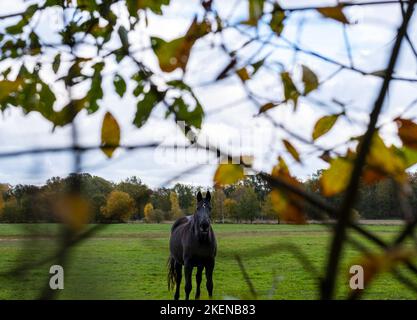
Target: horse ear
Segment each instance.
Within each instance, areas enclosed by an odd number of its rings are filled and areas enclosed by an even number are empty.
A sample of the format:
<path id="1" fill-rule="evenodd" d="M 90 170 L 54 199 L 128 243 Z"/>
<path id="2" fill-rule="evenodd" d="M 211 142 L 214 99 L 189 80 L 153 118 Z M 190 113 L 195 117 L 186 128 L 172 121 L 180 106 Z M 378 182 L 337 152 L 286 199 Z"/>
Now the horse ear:
<path id="1" fill-rule="evenodd" d="M 203 198 L 201 193 L 202 192 L 198 191 L 197 196 L 197 200 L 198 202 L 202 201 Z"/>
<path id="2" fill-rule="evenodd" d="M 208 201 L 212 200 L 211 199 L 211 195 L 210 191 L 207 191 L 205 199 Z"/>

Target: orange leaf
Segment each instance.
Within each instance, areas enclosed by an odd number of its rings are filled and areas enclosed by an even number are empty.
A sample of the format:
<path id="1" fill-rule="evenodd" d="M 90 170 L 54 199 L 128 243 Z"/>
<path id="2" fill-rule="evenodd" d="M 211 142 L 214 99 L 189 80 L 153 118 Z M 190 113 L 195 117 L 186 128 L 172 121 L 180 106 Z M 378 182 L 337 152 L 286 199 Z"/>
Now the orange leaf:
<path id="1" fill-rule="evenodd" d="M 68 227 L 74 231 L 79 231 L 90 221 L 92 214 L 90 203 L 84 198 L 80 195 L 76 194 L 69 194 L 64 196 L 60 197 L 54 201 L 54 212 L 62 222 L 66 224 Z"/>
<path id="2" fill-rule="evenodd" d="M 398 134 L 404 145 L 413 149 L 417 149 L 417 124 L 407 119 L 403 119 L 397 118 L 396 121 L 398 128 Z"/>
<path id="3" fill-rule="evenodd" d="M 303 206 L 303 199 L 299 196 L 282 188 L 274 188 L 271 192 L 271 199 L 274 209 L 278 214 L 283 221 L 299 224 L 304 224 L 307 222 L 306 217 L 304 213 Z M 278 158 L 279 163 L 273 168 L 271 175 L 274 177 L 278 177 L 282 179 L 288 183 L 296 186 L 301 188 L 301 183 L 295 178 L 290 175 L 288 168 L 283 159 L 280 157 Z"/>
<path id="4" fill-rule="evenodd" d="M 349 22 L 343 12 L 343 5 L 337 5 L 339 6 L 331 7 L 327 7 L 317 8 L 317 11 L 325 17 L 328 18 L 338 21 L 344 24 L 349 24 Z"/>

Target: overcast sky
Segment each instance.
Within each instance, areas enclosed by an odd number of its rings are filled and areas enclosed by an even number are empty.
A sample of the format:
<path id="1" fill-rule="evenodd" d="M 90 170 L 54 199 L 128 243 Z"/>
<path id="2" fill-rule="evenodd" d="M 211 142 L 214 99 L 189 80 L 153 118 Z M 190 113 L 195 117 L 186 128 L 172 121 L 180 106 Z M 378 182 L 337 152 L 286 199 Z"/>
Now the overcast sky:
<path id="1" fill-rule="evenodd" d="M 295 164 L 284 152 L 280 141 L 286 134 L 271 128 L 269 121 L 260 117 L 254 117 L 257 110 L 245 97 L 238 80 L 233 78 L 210 86 L 202 85 L 216 76 L 229 61 L 219 50 L 209 48 L 206 41 L 198 41 L 187 66 L 188 73 L 187 82 L 193 86 L 206 112 L 201 134 L 224 147 L 240 138 L 252 138 L 252 147 L 243 152 L 255 154 L 255 168 L 269 170 L 279 154 L 283 154 L 296 175 L 303 179 L 327 165 L 314 154 L 310 155 L 309 148 L 294 141 L 295 145 L 303 152 L 303 164 Z M 335 98 L 339 101 L 349 104 L 348 113 L 353 122 L 339 121 L 328 137 L 321 138 L 319 143 L 324 146 L 332 146 L 344 141 L 349 137 L 363 133 L 369 111 L 381 82 L 378 78 L 370 76 L 364 77 L 351 71 L 342 71 L 324 85 L 308 99 L 302 99 L 295 114 L 290 106 L 283 105 L 271 112 L 273 117 L 301 136 L 309 138 L 315 121 L 330 109 L 316 104 L 315 100 L 331 101 Z M 106 111 L 111 111 L 122 128 L 122 144 L 134 144 L 153 141 L 168 143 L 181 140 L 181 136 L 172 119 L 165 120 L 163 107 L 158 107 L 144 127 L 137 129 L 132 123 L 136 106 L 135 98 L 127 94 L 122 100 L 113 92 L 112 77 L 107 77 L 103 84 L 105 94 L 99 111 L 92 115 L 81 112 L 76 119 L 81 144 L 93 145 L 99 143 L 101 122 Z M 188 155 L 186 160 L 159 148 L 155 150 L 117 151 L 110 161 L 99 150 L 83 154 L 82 170 L 117 182 L 135 174 L 152 187 L 158 187 L 169 178 L 194 165 L 201 155 Z M 375 71 L 385 69 L 398 24 L 401 19 L 399 8 L 395 5 L 385 5 L 381 7 L 353 7 L 344 9 L 350 20 L 358 23 L 347 26 L 346 31 L 351 43 L 355 66 L 366 71 Z M 1 152 L 48 146 L 65 146 L 71 143 L 70 127 L 58 128 L 52 133 L 52 125 L 35 113 L 24 115 L 20 109 L 9 108 L 0 117 L 0 144 Z M 343 63 L 349 64 L 341 23 L 327 19 L 323 19 L 315 12 L 299 12 L 288 19 L 282 36 L 299 43 L 301 47 L 317 52 Z M 64 176 L 73 170 L 73 159 L 71 154 L 61 153 L 0 159 L 0 182 L 41 184 L 51 176 Z M 148 33 L 169 40 L 182 35 L 187 29 L 195 12 L 201 12 L 199 1 L 171 0 L 171 6 L 164 8 L 164 17 L 150 15 Z M 334 72 L 338 67 L 302 53 L 296 56 L 289 50 L 266 47 L 258 54 L 281 62 L 296 74 L 300 69 L 300 63 L 306 64 L 323 79 Z M 394 82 L 391 87 L 380 123 L 400 113 L 417 95 L 414 83 Z M 277 101 L 283 92 L 270 70 L 260 72 L 250 86 L 261 94 Z M 408 46 L 404 44 L 401 53 L 401 58 L 396 68 L 396 75 L 417 78 L 416 59 Z M 176 181 L 200 185 L 211 186 L 215 163 L 203 166 L 191 174 L 180 177 Z M 37 31 L 53 40 L 55 28 L 59 28 L 59 21 L 52 21 L 50 16 L 42 18 Z M 0 1 L 0 15 L 21 11 L 25 6 L 22 0 L 15 0 L 12 7 L 8 1 Z M 111 74 L 116 69 L 127 78 L 133 68 L 127 61 L 119 66 L 110 63 L 104 72 Z M 303 5 L 333 5 L 334 1 L 292 1 L 279 1 L 283 7 Z M 151 51 L 142 53 L 141 59 L 157 71 L 158 65 L 155 57 Z M 244 41 L 243 37 L 234 32 L 226 32 L 225 36 L 231 47 Z M 246 7 L 243 2 L 230 16 L 237 22 L 245 17 Z M 229 15 L 233 1 L 216 1 L 221 14 Z M 398 143 L 393 135 L 395 127 L 384 126 L 383 133 L 389 143 Z M 417 40 L 416 18 L 409 27 L 411 39 Z M 54 76 L 46 71 L 42 74 L 48 83 L 54 84 Z M 58 99 L 65 100 L 65 93 L 57 86 Z M 297 27 L 302 19 L 305 23 L 302 33 L 297 33 Z M 141 35 L 132 34 L 130 40 L 143 39 Z M 248 49 L 248 55 L 258 50 L 255 46 Z M 7 61 L 0 64 L 0 70 L 7 66 Z M 4 20 L 0 25 L 0 33 L 5 25 Z M 333 102 L 333 111 L 340 111 Z"/>

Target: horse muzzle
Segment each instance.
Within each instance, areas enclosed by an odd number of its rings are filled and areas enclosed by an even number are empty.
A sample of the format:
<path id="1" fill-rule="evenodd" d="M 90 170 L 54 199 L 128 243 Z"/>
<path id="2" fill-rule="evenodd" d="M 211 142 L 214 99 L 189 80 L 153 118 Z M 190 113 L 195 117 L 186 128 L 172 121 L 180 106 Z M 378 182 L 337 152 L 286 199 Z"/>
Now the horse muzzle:
<path id="1" fill-rule="evenodd" d="M 208 234 L 209 232 L 210 224 L 208 222 L 204 222 L 200 224 L 200 232 L 203 234 Z"/>

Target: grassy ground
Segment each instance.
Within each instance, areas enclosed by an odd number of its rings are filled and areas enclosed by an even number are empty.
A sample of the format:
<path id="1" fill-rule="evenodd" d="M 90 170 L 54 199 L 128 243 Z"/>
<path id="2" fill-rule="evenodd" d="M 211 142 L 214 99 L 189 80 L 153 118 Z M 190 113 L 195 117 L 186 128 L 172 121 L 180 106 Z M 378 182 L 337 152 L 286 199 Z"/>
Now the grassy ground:
<path id="1" fill-rule="evenodd" d="M 317 282 L 313 275 L 301 265 L 292 252 L 287 250 L 289 244 L 300 248 L 318 270 L 323 270 L 329 239 L 326 227 L 319 225 L 294 226 L 290 225 L 218 225 L 214 226 L 218 241 L 218 255 L 214 274 L 215 298 L 221 299 L 229 297 L 250 298 L 249 291 L 234 257 L 238 253 L 241 257 L 261 299 L 317 299 Z M 69 263 L 65 270 L 65 289 L 60 292 L 59 298 L 82 299 L 170 299 L 173 294 L 167 291 L 166 278 L 166 262 L 168 255 L 168 241 L 170 225 L 120 224 L 108 226 L 92 238 L 75 248 L 71 253 Z M 58 227 L 54 225 L 0 225 L 0 273 L 7 272 L 17 261 L 28 262 L 44 257 L 54 249 L 53 235 Z M 9 276 L 0 278 L 0 299 L 22 298 L 27 299 L 36 298 L 42 286 L 47 280 L 50 265 L 44 265 L 33 270 L 18 280 Z M 369 299 L 416 299 L 415 294 L 396 281 L 389 273 L 376 278 L 363 297 Z M 350 265 L 356 263 L 359 256 L 352 247 L 348 246 L 344 256 L 338 283 L 338 297 L 344 298 L 348 291 L 348 272 Z M 401 226 L 395 225 L 365 226 L 387 239 L 392 239 Z M 33 228 L 30 233 L 36 233 L 39 237 L 28 236 L 27 227 Z M 369 247 L 374 248 L 361 238 L 356 238 Z M 207 298 L 205 287 L 202 298 Z"/>

